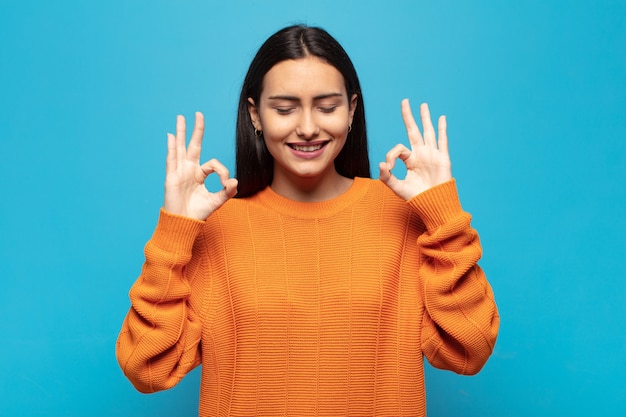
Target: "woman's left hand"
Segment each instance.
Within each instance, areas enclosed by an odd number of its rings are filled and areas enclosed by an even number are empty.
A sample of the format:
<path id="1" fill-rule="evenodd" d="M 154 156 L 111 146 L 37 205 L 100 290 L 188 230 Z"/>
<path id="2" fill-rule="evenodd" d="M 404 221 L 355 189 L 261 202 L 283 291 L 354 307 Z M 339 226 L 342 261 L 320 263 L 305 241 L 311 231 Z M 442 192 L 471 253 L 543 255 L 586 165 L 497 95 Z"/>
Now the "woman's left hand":
<path id="1" fill-rule="evenodd" d="M 438 123 L 438 139 L 431 121 L 428 105 L 424 102 L 420 107 L 420 114 L 424 132 L 422 136 L 412 114 L 408 99 L 404 99 L 401 104 L 402 110 L 402 115 L 411 147 L 411 150 L 401 143 L 395 146 L 386 154 L 386 161 L 379 164 L 380 172 L 379 179 L 404 200 L 408 200 L 430 188 L 448 181 L 452 179 L 451 164 L 448 149 L 448 143 L 446 130 L 447 126 L 445 116 L 440 116 Z M 407 171 L 405 179 L 401 180 L 394 176 L 391 172 L 398 158 L 404 162 Z"/>

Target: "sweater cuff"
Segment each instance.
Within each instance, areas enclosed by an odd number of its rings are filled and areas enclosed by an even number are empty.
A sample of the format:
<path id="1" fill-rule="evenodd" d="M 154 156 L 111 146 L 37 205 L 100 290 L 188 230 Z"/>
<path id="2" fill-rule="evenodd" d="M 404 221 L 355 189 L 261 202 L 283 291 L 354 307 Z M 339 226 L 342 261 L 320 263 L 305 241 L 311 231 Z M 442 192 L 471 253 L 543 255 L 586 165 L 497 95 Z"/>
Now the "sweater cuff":
<path id="1" fill-rule="evenodd" d="M 463 213 L 458 194 L 455 179 L 451 180 L 431 188 L 421 193 L 407 201 L 413 209 L 417 212 L 429 231 L 434 230 Z"/>
<path id="2" fill-rule="evenodd" d="M 205 222 L 173 214 L 161 209 L 157 225 L 150 242 L 158 248 L 167 252 L 176 253 L 190 253 L 196 238 Z"/>

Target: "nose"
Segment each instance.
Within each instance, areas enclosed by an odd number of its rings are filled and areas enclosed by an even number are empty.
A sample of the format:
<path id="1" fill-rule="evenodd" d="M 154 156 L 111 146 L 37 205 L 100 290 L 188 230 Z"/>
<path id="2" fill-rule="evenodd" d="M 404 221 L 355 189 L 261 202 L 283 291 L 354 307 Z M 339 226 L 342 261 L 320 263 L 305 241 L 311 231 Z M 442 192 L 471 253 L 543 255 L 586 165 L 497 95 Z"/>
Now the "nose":
<path id="1" fill-rule="evenodd" d="M 320 129 L 314 117 L 310 111 L 304 111 L 298 122 L 296 129 L 296 134 L 300 137 L 307 139 L 313 138 L 320 133 Z"/>

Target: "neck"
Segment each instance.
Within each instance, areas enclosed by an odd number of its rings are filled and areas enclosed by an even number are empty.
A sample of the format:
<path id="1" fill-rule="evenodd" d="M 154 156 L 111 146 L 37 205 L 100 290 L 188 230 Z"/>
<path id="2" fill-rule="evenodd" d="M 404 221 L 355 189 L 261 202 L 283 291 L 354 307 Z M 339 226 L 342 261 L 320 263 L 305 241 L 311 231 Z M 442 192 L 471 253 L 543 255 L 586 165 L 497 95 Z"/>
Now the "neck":
<path id="1" fill-rule="evenodd" d="M 327 175 L 311 177 L 303 177 L 289 178 L 275 177 L 271 185 L 272 190 L 283 197 L 296 201 L 305 202 L 315 202 L 326 201 L 337 197 L 346 192 L 352 184 L 353 180 L 342 176 L 334 170 Z"/>

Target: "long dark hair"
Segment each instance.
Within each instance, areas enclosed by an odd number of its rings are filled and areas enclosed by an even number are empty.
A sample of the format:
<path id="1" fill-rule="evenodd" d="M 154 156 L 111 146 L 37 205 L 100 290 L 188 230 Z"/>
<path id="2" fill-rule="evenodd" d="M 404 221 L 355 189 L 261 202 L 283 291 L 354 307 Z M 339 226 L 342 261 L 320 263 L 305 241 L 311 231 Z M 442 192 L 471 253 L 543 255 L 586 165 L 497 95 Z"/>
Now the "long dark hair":
<path id="1" fill-rule="evenodd" d="M 283 61 L 299 59 L 308 56 L 316 56 L 336 68 L 344 78 L 348 101 L 353 94 L 357 94 L 357 105 L 352 122 L 352 126 L 345 144 L 335 160 L 335 167 L 339 174 L 349 178 L 360 177 L 370 177 L 364 104 L 357 73 L 348 55 L 339 43 L 323 29 L 301 25 L 297 25 L 284 28 L 268 38 L 258 51 L 251 63 L 243 84 L 239 101 L 236 131 L 236 177 L 239 182 L 237 198 L 251 196 L 271 184 L 273 177 L 273 159 L 261 137 L 256 137 L 248 109 L 248 97 L 252 98 L 255 103 L 259 103 L 265 74 L 276 64 Z"/>

